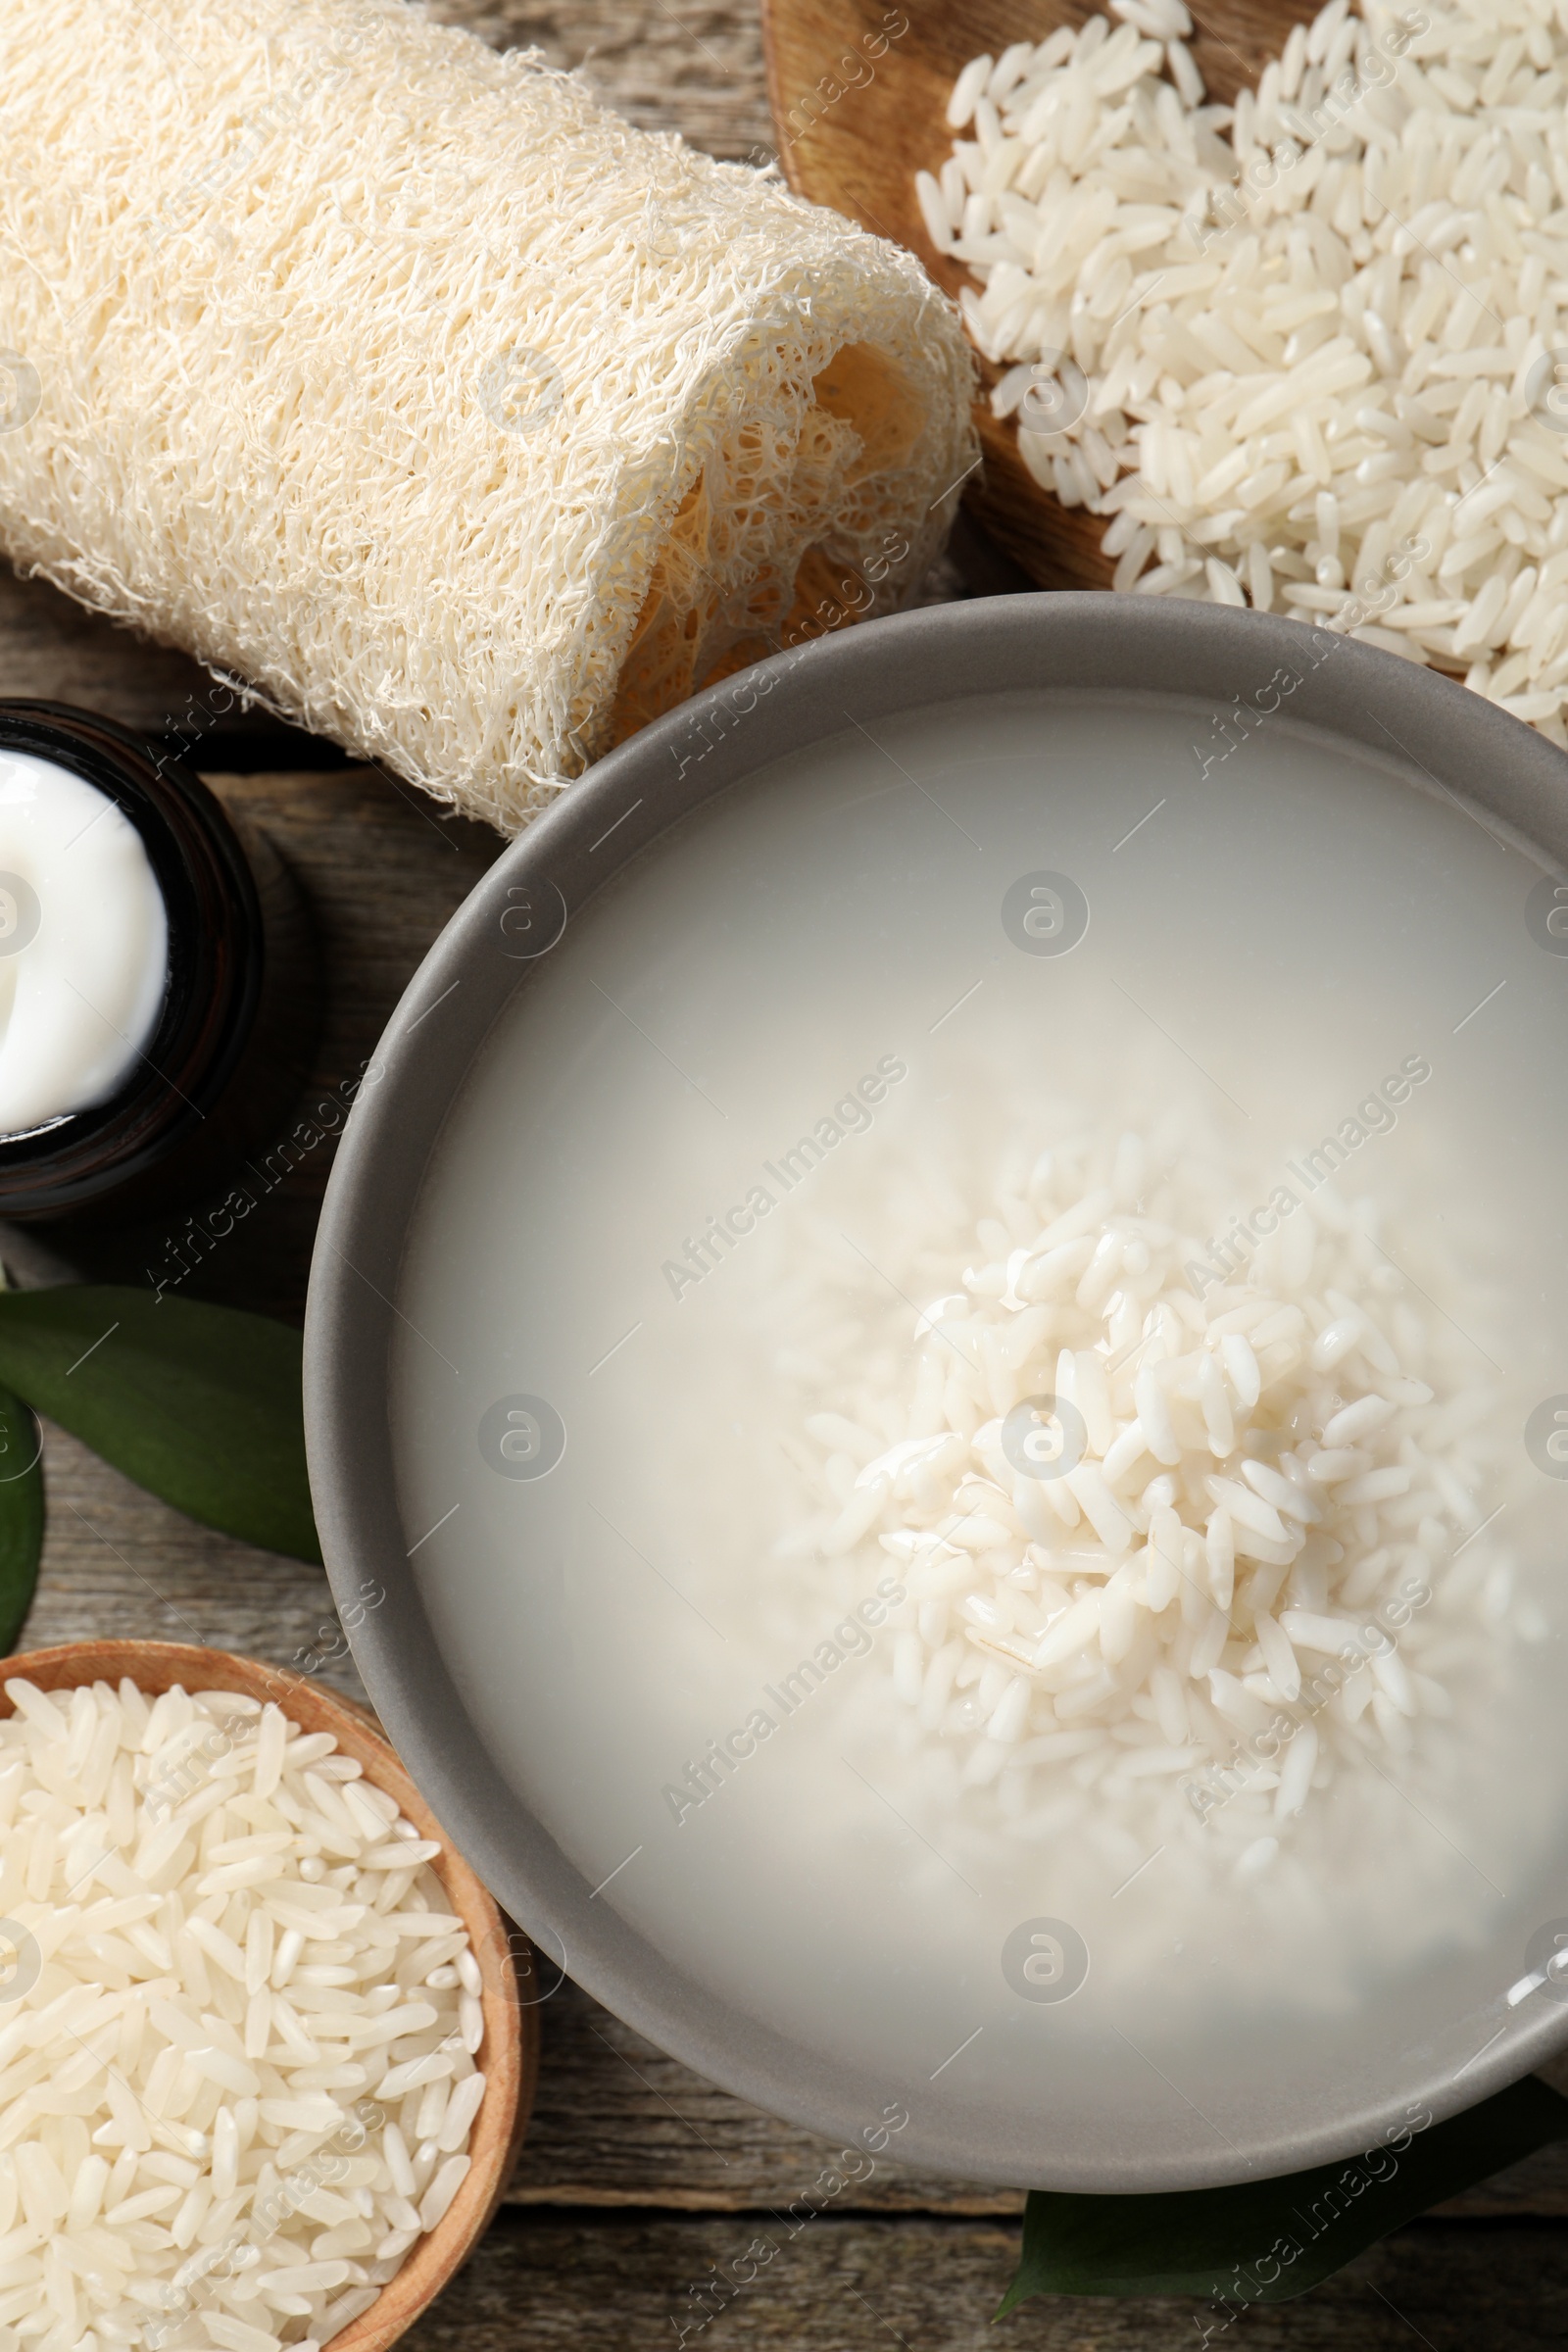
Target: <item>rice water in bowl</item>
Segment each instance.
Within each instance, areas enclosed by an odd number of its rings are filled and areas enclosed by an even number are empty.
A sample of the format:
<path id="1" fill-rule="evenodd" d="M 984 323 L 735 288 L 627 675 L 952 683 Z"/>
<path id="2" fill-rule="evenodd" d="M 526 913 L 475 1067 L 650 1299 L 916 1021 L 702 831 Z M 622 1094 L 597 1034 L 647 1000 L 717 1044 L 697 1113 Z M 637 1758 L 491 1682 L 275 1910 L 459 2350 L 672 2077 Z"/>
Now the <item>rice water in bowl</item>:
<path id="1" fill-rule="evenodd" d="M 1541 800 L 1476 802 L 1432 763 L 1472 725 L 1469 699 L 1327 636 L 1195 612 L 1144 628 L 1060 598 L 1001 607 L 982 660 L 979 614 L 878 631 L 810 700 L 789 675 L 730 749 L 731 780 L 597 880 L 590 843 L 532 841 L 404 1009 L 406 1053 L 431 1071 L 453 973 L 492 993 L 425 1080 L 429 1156 L 397 1179 L 410 1209 L 380 1351 L 405 1593 L 403 1655 L 364 1659 L 377 1701 L 438 1773 L 463 1749 L 492 1777 L 468 1844 L 567 1969 L 707 2071 L 828 2132 L 897 2132 L 899 2155 L 1035 2185 L 1159 2187 L 1256 2176 L 1415 2129 L 1525 2069 L 1557 2040 L 1564 1780 L 1559 1556 L 1568 1493 L 1568 1279 L 1562 1245 L 1568 906 Z M 681 738 L 671 722 L 599 772 L 595 834 L 666 781 Z M 546 948 L 493 976 L 508 887 Z M 340 1568 L 371 1524 L 329 1494 L 323 1515 Z M 406 1149 L 360 1129 L 348 1189 Z M 1204 683 L 1255 672 L 1259 693 L 1223 720 Z M 1492 773 L 1526 731 L 1476 708 Z M 340 1191 L 328 1238 L 375 1281 Z M 418 1696 L 426 1640 L 446 1697 Z"/>

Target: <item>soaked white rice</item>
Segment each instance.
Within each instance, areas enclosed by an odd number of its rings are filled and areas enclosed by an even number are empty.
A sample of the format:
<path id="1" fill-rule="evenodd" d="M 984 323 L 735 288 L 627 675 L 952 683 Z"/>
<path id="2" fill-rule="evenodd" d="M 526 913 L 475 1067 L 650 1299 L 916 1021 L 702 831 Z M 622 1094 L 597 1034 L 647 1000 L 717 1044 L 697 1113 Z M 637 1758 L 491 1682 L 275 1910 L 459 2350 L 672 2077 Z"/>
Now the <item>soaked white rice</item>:
<path id="1" fill-rule="evenodd" d="M 1001 1170 L 980 1217 L 956 1200 L 891 1234 L 884 1265 L 946 1268 L 947 1287 L 909 1319 L 897 1350 L 832 1344 L 858 1283 L 847 1259 L 823 1274 L 819 1386 L 805 1424 L 820 1510 L 780 1546 L 789 1559 L 894 1559 L 908 1592 L 881 1663 L 951 1826 L 1031 1841 L 1091 1818 L 1130 1856 L 1175 1842 L 1243 1879 L 1266 1872 L 1334 1785 L 1399 1781 L 1454 1711 L 1454 1690 L 1485 1687 L 1513 1642 L 1544 1633 L 1534 1602 L 1514 1596 L 1512 1556 L 1489 1515 L 1501 1469 L 1489 1387 L 1470 1340 L 1405 1276 L 1407 1238 L 1292 1161 L 1259 1189 L 1170 1123 L 1152 1134 L 1088 1130 Z"/>

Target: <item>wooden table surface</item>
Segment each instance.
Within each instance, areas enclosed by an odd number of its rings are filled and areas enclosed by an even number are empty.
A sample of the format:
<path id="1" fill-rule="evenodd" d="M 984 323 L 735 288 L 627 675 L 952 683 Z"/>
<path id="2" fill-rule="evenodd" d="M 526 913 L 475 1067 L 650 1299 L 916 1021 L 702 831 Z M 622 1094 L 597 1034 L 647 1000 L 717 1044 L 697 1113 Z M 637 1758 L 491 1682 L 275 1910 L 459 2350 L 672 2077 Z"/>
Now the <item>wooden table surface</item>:
<path id="1" fill-rule="evenodd" d="M 824 2162 L 819 2143 L 742 2105 L 653 2049 L 568 1983 L 543 2006 L 543 2072 L 534 2121 L 506 2203 L 468 2268 L 406 2340 L 410 2352 L 625 2351 L 678 2341 L 693 2289 L 807 2187 Z M 299 877 L 318 924 L 327 974 L 314 1087 L 334 1088 L 362 1065 L 421 955 L 501 845 L 480 827 L 440 817 L 411 791 L 282 725 L 209 711 L 204 673 L 85 614 L 43 585 L 0 578 L 0 692 L 73 700 L 189 746 L 188 756 L 228 805 L 265 829 Z M 846 2205 L 815 2217 L 710 2328 L 714 2343 L 855 2352 L 895 2341 L 910 2352 L 1009 2343 L 1032 2352 L 1169 2351 L 1202 2340 L 1194 2303 L 1033 2302 L 989 2335 L 989 2316 L 1015 2261 L 1021 2196 L 882 2166 Z M 1298 2352 L 1375 2352 L 1419 2344 L 1530 2352 L 1568 2337 L 1568 2150 L 1548 2151 L 1393 2238 L 1304 2299 L 1236 2320 L 1231 2342 Z M 286 1662 L 334 1622 L 323 1576 L 194 1528 L 53 1430 L 47 1432 L 48 1536 L 26 1645 L 107 1634 L 194 1641 Z M 720 157 L 759 156 L 770 139 L 754 0 L 437 0 L 437 13 L 503 44 L 535 43 L 648 127 L 674 127 Z M 204 1263 L 189 1293 L 299 1319 L 331 1143 L 325 1141 Z M 135 1280 L 163 1262 L 173 1225 L 71 1241 L 72 1264 L 97 1278 Z M 929 597 L 960 592 L 951 567 L 927 584 Z M 322 1670 L 358 1694 L 351 1661 Z"/>

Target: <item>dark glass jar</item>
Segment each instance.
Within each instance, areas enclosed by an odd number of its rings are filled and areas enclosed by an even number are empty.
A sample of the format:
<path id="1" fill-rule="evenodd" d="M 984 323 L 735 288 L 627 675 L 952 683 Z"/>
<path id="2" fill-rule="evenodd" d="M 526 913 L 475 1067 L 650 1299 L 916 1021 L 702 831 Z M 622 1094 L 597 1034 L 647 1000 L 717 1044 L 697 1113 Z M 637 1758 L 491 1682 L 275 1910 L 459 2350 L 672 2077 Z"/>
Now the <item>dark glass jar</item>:
<path id="1" fill-rule="evenodd" d="M 195 773 L 110 719 L 67 705 L 0 699 L 0 751 L 26 754 L 72 772 L 111 800 L 139 835 L 168 914 L 168 966 L 163 1001 L 152 1034 L 112 1097 L 24 1132 L 0 1137 L 0 1219 L 63 1218 L 117 1222 L 174 1205 L 214 1186 L 252 1146 L 281 1125 L 308 1072 L 315 1023 L 314 952 L 308 916 L 296 885 L 270 844 L 249 828 L 244 837 Z"/>

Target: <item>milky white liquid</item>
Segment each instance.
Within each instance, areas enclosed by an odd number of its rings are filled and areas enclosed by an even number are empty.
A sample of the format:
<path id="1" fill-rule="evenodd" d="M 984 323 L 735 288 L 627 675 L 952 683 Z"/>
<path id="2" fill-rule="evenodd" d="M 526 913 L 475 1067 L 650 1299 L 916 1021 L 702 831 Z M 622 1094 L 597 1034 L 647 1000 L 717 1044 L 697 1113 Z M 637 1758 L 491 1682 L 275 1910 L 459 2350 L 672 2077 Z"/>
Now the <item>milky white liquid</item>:
<path id="1" fill-rule="evenodd" d="M 167 910 L 139 834 L 108 797 L 67 769 L 30 755 L 0 751 L 0 1134 L 17 1135 L 113 1097 L 136 1065 L 157 1024 L 168 976 Z"/>
<path id="2" fill-rule="evenodd" d="M 405 1530 L 431 1623 L 451 1672 L 502 1772 L 608 1903 L 710 1993 L 842 2067 L 853 2095 L 897 2089 L 913 2117 L 903 2154 L 1000 2127 L 1044 2151 L 1037 2179 L 1108 2133 L 1157 2159 L 1196 2147 L 1222 2170 L 1257 2132 L 1258 2101 L 1300 2117 L 1377 2104 L 1417 2064 L 1456 2073 L 1489 2036 L 1535 2015 L 1506 2001 L 1535 1928 L 1563 1909 L 1568 1723 L 1560 1702 L 1568 1489 L 1525 1454 L 1526 1417 L 1568 1382 L 1568 1269 L 1560 1174 L 1568 1133 L 1568 966 L 1526 927 L 1531 858 L 1398 773 L 1278 720 L 1204 778 L 1192 749 L 1207 719 L 1172 703 L 1022 696 L 889 720 L 787 761 L 682 827 L 589 906 L 505 1011 L 457 1096 L 433 1159 L 401 1280 L 393 1405 Z M 1412 1055 L 1433 1074 L 1357 1154 L 1341 1190 L 1388 1204 L 1390 1247 L 1494 1395 L 1488 1433 L 1511 1584 L 1532 1632 L 1454 1618 L 1473 1670 L 1402 1779 L 1341 1783 L 1296 1824 L 1291 1883 L 1218 1884 L 1153 1859 L 1133 1883 L 1088 1823 L 1028 1847 L 941 1793 L 890 1688 L 890 1636 L 877 1630 L 788 1718 L 765 1694 L 874 1593 L 890 1563 L 873 1539 L 838 1560 L 781 1557 L 779 1543 L 818 1505 L 781 1444 L 841 1364 L 908 1360 L 918 1293 L 892 1206 L 917 1177 L 983 1212 L 997 1166 L 1078 1112 L 1143 1128 L 1184 1108 L 1222 1138 L 1213 1224 L 1266 1197 L 1274 1174 Z M 1069 874 L 1092 909 L 1083 940 L 1061 957 L 1020 953 L 1000 918 L 1008 887 L 1042 868 Z M 1092 1954 L 1088 1980 L 1061 2005 L 1020 1999 L 1003 1965 L 1008 1936 L 1039 1917 L 1068 1920 Z M 548 1476 L 500 1476 L 480 1448 L 484 1414 L 517 1395 L 547 1399 L 566 1437 Z M 708 1803 L 676 1813 L 668 1788 L 760 1707 L 781 1719 Z M 780 1157 L 891 1058 L 904 1068 L 803 1181 L 779 1184 Z M 695 1285 L 671 1279 L 710 1220 L 751 1202 L 752 1223 Z"/>

